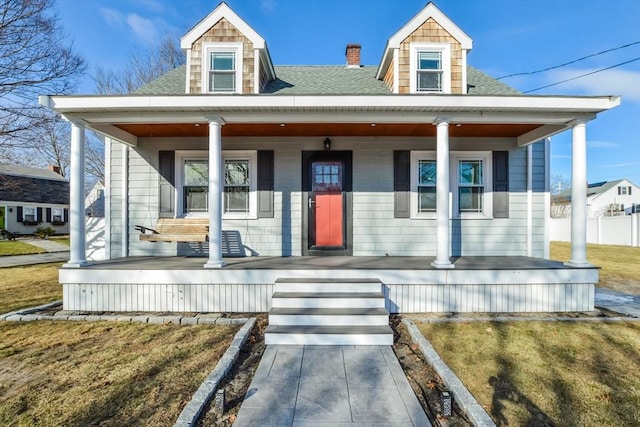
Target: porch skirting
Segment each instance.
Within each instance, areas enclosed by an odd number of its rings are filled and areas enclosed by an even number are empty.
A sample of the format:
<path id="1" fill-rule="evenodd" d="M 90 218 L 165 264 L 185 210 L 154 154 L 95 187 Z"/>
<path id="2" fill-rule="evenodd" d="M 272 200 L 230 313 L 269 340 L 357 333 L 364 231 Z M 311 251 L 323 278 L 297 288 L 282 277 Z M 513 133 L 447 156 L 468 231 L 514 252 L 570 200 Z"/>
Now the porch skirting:
<path id="1" fill-rule="evenodd" d="M 592 311 L 594 307 L 594 285 L 598 280 L 598 269 L 568 267 L 559 262 L 522 257 L 518 259 L 509 258 L 457 259 L 453 270 L 440 270 L 431 268 L 428 260 L 410 257 L 404 258 L 382 257 L 378 258 L 334 257 L 316 265 L 313 257 L 295 257 L 266 260 L 245 258 L 234 262 L 231 258 L 226 268 L 209 270 L 202 268 L 202 258 L 177 258 L 128 259 L 104 262 L 83 268 L 65 268 L 60 271 L 60 281 L 63 286 L 63 302 L 65 310 L 93 312 L 266 312 L 270 309 L 275 280 L 280 279 L 375 279 L 381 281 L 387 310 L 392 313 L 459 312 L 553 312 Z"/>

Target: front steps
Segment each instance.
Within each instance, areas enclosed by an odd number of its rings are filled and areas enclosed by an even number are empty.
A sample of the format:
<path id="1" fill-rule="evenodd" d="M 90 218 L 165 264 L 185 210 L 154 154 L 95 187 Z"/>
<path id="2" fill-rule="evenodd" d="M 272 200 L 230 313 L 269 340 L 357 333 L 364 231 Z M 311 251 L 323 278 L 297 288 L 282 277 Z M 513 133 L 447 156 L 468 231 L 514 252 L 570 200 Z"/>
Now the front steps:
<path id="1" fill-rule="evenodd" d="M 393 333 L 389 325 L 389 314 L 385 307 L 385 298 L 382 292 L 382 282 L 375 280 L 365 279 L 361 280 L 319 279 L 277 279 L 272 300 L 272 308 L 269 313 L 269 324 L 265 333 L 265 344 L 294 345 L 393 345 Z"/>

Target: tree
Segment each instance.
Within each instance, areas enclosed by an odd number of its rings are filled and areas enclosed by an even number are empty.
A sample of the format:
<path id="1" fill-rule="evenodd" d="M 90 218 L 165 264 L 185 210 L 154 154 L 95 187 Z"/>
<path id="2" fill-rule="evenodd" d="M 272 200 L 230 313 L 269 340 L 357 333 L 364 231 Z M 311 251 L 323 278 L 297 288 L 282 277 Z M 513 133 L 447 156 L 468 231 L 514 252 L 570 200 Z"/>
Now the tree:
<path id="1" fill-rule="evenodd" d="M 92 77 L 96 85 L 96 93 L 101 94 L 127 94 L 133 92 L 141 87 L 165 74 L 169 71 L 185 63 L 185 57 L 175 38 L 167 36 L 156 46 L 147 51 L 137 50 L 130 55 L 127 66 L 119 70 L 108 69 L 98 66 Z"/>
<path id="2" fill-rule="evenodd" d="M 550 181 L 550 187 L 551 199 L 550 214 L 551 218 L 565 218 L 569 216 L 571 212 L 571 204 L 570 195 L 565 195 L 567 191 L 569 191 L 571 187 L 571 183 L 560 174 L 551 174 Z"/>
<path id="3" fill-rule="evenodd" d="M 58 19 L 53 10 L 54 0 L 0 0 L 0 145 L 4 148 L 24 145 L 25 141 L 21 133 L 41 124 L 46 117 L 37 103 L 37 96 L 43 94 L 63 94 L 72 91 L 76 85 L 76 78 L 85 71 L 84 59 L 74 53 L 72 43 L 67 40 L 64 33 L 58 23 Z"/>

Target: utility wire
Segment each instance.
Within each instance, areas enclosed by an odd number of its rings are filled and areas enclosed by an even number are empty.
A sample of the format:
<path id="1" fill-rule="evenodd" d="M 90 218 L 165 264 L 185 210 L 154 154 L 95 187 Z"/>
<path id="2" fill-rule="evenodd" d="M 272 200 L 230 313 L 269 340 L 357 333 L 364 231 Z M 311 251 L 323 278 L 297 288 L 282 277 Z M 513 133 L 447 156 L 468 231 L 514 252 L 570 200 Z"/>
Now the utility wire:
<path id="1" fill-rule="evenodd" d="M 597 70 L 584 74 L 564 80 L 554 83 L 533 89 L 523 92 L 524 94 L 529 93 L 550 87 L 574 80 L 591 75 L 604 71 L 614 68 L 636 61 L 640 60 L 640 56 L 631 60 L 627 61 L 611 66 Z"/>
<path id="2" fill-rule="evenodd" d="M 640 44 L 640 41 L 636 41 L 631 43 L 592 54 L 558 65 L 539 70 L 527 72 L 516 73 L 499 77 L 495 80 L 499 80 L 511 77 L 524 75 L 528 75 L 535 74 L 559 68 L 582 61 L 583 60 L 617 50 L 621 49 L 638 44 Z"/>

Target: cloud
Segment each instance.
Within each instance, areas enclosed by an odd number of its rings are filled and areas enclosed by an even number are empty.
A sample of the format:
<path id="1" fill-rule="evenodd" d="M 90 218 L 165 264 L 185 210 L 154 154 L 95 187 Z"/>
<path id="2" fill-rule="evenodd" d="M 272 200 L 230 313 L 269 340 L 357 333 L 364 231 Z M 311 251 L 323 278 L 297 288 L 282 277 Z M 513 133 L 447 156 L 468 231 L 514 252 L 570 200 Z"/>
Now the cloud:
<path id="1" fill-rule="evenodd" d="M 618 143 L 607 141 L 587 141 L 587 145 L 591 148 L 612 148 L 617 147 L 620 145 Z"/>
<path id="2" fill-rule="evenodd" d="M 561 84 L 555 87 L 570 91 L 578 91 L 590 95 L 622 95 L 623 101 L 630 102 L 640 102 L 640 71 L 624 69 L 611 69 L 573 80 Z M 548 73 L 549 84 L 572 78 L 593 72 L 598 70 L 597 69 L 576 69 L 554 70 Z"/>
<path id="3" fill-rule="evenodd" d="M 124 17 L 123 14 L 116 10 L 112 9 L 104 8 L 100 8 L 99 13 L 107 24 L 111 27 L 117 28 L 121 26 L 124 21 Z"/>
<path id="4" fill-rule="evenodd" d="M 159 33 L 157 25 L 151 20 L 134 13 L 127 15 L 126 22 L 130 28 L 138 38 L 142 40 L 151 43 L 156 43 L 159 39 Z"/>
<path id="5" fill-rule="evenodd" d="M 569 155 L 551 155 L 551 158 L 564 159 L 569 159 L 573 156 Z"/>
<path id="6" fill-rule="evenodd" d="M 276 4 L 275 0 L 261 0 L 260 3 L 261 8 L 264 14 L 270 15 L 274 13 L 276 8 Z"/>
<path id="7" fill-rule="evenodd" d="M 632 162 L 630 163 L 618 163 L 602 165 L 602 167 L 613 168 L 623 168 L 636 166 L 640 166 L 640 162 Z"/>

